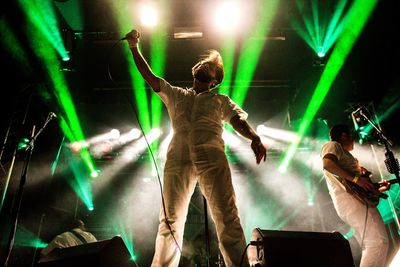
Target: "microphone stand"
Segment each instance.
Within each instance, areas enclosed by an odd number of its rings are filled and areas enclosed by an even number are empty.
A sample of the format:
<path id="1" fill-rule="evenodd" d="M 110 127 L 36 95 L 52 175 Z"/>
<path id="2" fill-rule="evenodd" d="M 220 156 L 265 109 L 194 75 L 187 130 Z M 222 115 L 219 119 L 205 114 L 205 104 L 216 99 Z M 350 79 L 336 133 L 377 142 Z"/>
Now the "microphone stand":
<path id="1" fill-rule="evenodd" d="M 19 214 L 21 206 L 24 187 L 26 180 L 29 165 L 33 151 L 35 142 L 37 138 L 41 133 L 47 125 L 55 116 L 50 113 L 41 129 L 35 134 L 35 125 L 32 129 L 31 138 L 26 148 L 26 154 L 23 167 L 19 186 L 16 197 L 16 208 L 13 210 L 11 218 L 12 218 L 11 227 L 7 244 L 7 254 L 3 266 L 7 267 L 10 257 L 12 249 L 14 244 L 18 221 Z"/>
<path id="2" fill-rule="evenodd" d="M 204 210 L 205 228 L 205 233 L 206 249 L 207 267 L 209 267 L 211 266 L 210 263 L 211 256 L 210 251 L 210 241 L 208 223 L 207 206 L 207 202 L 204 196 L 203 197 Z"/>
<path id="3" fill-rule="evenodd" d="M 398 160 L 395 158 L 393 153 L 390 149 L 390 146 L 393 146 L 393 142 L 386 137 L 383 133 L 381 129 L 375 125 L 375 123 L 370 120 L 366 114 L 364 114 L 363 109 L 359 109 L 359 114 L 365 118 L 372 127 L 376 130 L 384 144 L 386 152 L 385 153 L 386 158 L 385 162 L 387 169 L 390 173 L 394 174 L 396 178 L 398 183 L 400 184 L 400 173 Z"/>

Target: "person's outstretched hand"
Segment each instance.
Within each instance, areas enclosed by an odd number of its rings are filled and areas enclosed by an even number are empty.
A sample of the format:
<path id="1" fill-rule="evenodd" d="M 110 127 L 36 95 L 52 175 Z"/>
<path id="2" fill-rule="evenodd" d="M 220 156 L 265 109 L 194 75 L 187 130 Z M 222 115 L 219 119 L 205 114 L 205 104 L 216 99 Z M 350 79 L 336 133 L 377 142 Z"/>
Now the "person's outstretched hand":
<path id="1" fill-rule="evenodd" d="M 267 152 L 266 148 L 261 141 L 261 139 L 254 139 L 251 144 L 251 147 L 255 155 L 257 164 L 259 164 L 263 158 L 264 160 L 265 162 L 267 157 L 266 152 Z"/>
<path id="2" fill-rule="evenodd" d="M 128 42 L 130 47 L 134 47 L 138 44 L 140 36 L 140 32 L 134 29 L 125 35 L 125 38 Z"/>

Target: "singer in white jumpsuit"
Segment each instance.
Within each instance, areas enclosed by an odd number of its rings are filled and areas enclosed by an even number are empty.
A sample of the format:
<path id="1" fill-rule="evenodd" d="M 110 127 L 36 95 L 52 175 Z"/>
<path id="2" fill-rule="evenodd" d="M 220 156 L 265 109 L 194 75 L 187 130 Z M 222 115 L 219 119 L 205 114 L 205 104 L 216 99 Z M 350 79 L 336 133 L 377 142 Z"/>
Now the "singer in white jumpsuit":
<path id="1" fill-rule="evenodd" d="M 349 130 L 345 128 L 345 131 L 339 132 L 339 138 L 332 138 L 338 141 L 331 141 L 324 144 L 321 151 L 321 157 L 324 161 L 324 174 L 333 203 L 339 217 L 346 223 L 354 229 L 357 242 L 362 246 L 362 254 L 360 263 L 360 267 L 385 267 L 389 243 L 384 223 L 380 214 L 376 207 L 368 207 L 349 193 L 348 193 L 343 185 L 336 176 L 352 181 L 355 176 L 361 177 L 356 181 L 359 186 L 365 181 L 361 178 L 362 172 L 362 168 L 356 158 L 349 152 L 353 147 L 353 139 Z"/>
<path id="2" fill-rule="evenodd" d="M 181 254 L 184 229 L 189 203 L 197 182 L 207 202 L 211 212 L 211 217 L 214 221 L 220 249 L 227 267 L 239 267 L 246 248 L 246 241 L 238 214 L 229 166 L 224 150 L 224 143 L 222 139 L 223 121 L 230 123 L 237 132 L 251 140 L 251 147 L 255 155 L 257 164 L 266 159 L 266 149 L 262 143 L 260 138 L 246 120 L 247 114 L 227 96 L 213 93 L 211 89 L 222 82 L 224 74 L 222 59 L 218 51 L 212 50 L 192 68 L 193 82 L 193 88 L 185 89 L 173 86 L 153 73 L 138 49 L 138 43 L 140 35 L 138 31 L 134 30 L 126 35 L 136 66 L 143 77 L 150 86 L 160 97 L 166 106 L 172 123 L 174 134 L 168 149 L 166 162 L 164 170 L 163 191 L 165 210 L 162 205 L 160 212 L 160 220 L 152 266 L 157 267 L 178 267 Z M 249 266 L 248 261 L 245 255 L 242 266 Z"/>
<path id="3" fill-rule="evenodd" d="M 199 186 L 209 205 L 219 239 L 221 251 L 229 266 L 238 266 L 243 252 L 246 247 L 246 243 L 235 203 L 235 195 L 232 184 L 230 171 L 224 151 L 224 143 L 221 136 L 223 129 L 222 120 L 228 121 L 237 114 L 246 120 L 247 114 L 226 96 L 207 92 L 198 94 L 192 89 L 187 90 L 175 87 L 162 80 L 159 94 L 166 106 L 171 119 L 174 135 L 168 149 L 166 165 L 164 171 L 164 195 L 167 213 L 176 238 L 181 246 L 188 207 L 190 199 L 194 191 L 198 178 Z M 156 252 L 153 262 L 153 266 L 177 266 L 180 256 L 165 221 L 163 209 L 160 213 L 161 222 L 156 242 Z"/>

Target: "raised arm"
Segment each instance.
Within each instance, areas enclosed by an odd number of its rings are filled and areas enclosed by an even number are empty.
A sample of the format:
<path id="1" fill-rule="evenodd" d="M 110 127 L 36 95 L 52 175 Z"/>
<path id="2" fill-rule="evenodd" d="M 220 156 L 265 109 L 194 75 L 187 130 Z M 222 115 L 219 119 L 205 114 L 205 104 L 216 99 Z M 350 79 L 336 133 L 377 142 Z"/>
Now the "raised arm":
<path id="1" fill-rule="evenodd" d="M 243 136 L 251 140 L 252 140 L 251 147 L 256 157 L 256 161 L 258 165 L 259 164 L 263 158 L 265 162 L 266 160 L 266 151 L 267 151 L 265 147 L 262 143 L 260 138 L 254 130 L 248 123 L 247 121 L 243 119 L 238 115 L 232 117 L 230 121 L 231 124 L 234 129 Z"/>
<path id="2" fill-rule="evenodd" d="M 135 63 L 140 73 L 149 86 L 154 90 L 152 91 L 159 92 L 160 90 L 160 78 L 154 74 L 150 67 L 140 52 L 138 48 L 139 39 L 140 37 L 140 33 L 136 30 L 132 30 L 132 31 L 128 33 L 125 37 L 129 44 L 130 49 Z"/>

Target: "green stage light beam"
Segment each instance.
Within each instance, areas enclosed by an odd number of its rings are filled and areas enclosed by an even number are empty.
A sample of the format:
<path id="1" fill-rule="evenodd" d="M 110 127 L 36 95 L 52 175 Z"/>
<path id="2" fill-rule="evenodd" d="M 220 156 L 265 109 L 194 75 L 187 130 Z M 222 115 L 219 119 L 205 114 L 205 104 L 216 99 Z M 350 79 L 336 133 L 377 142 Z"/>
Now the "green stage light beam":
<path id="1" fill-rule="evenodd" d="M 326 53 L 332 46 L 342 32 L 346 21 L 345 19 L 341 19 L 345 8 L 347 4 L 347 0 L 343 0 L 339 1 L 336 7 L 333 15 L 330 21 L 329 22 L 326 34 L 323 40 L 322 48 L 323 48 L 322 52 Z"/>
<path id="2" fill-rule="evenodd" d="M 233 67 L 234 62 L 235 44 L 235 37 L 231 36 L 229 36 L 222 42 L 224 42 L 222 47 L 221 48 L 221 56 L 223 60 L 224 66 L 224 79 L 221 84 L 218 88 L 218 92 L 221 94 L 230 95 L 231 90 L 230 88 L 232 83 Z"/>
<path id="3" fill-rule="evenodd" d="M 69 150 L 65 150 L 66 157 L 69 159 L 68 164 L 72 173 L 72 177 L 67 178 L 67 181 L 76 194 L 82 201 L 89 211 L 94 209 L 92 189 L 88 176 L 86 172 L 82 170 L 82 167 L 80 163 L 72 154 Z"/>
<path id="4" fill-rule="evenodd" d="M 388 200 L 381 200 L 379 203 L 378 208 L 382 216 L 383 220 L 386 224 L 395 220 L 398 228 L 399 224 L 398 218 L 396 214 L 395 215 L 396 207 L 398 207 L 400 203 L 400 188 L 398 184 L 395 185 L 391 185 L 391 187 L 390 191 L 386 192 L 389 196 Z M 398 230 L 400 234 L 400 230 L 398 229 Z"/>
<path id="5" fill-rule="evenodd" d="M 33 70 L 30 64 L 27 59 L 27 55 L 21 44 L 18 40 L 16 35 L 13 32 L 10 26 L 4 18 L 0 18 L 0 31 L 2 32 L 2 36 L 1 41 L 4 45 L 4 46 L 17 61 L 21 67 L 25 68 L 24 69 L 27 73 L 31 73 Z"/>
<path id="6" fill-rule="evenodd" d="M 31 10 L 27 12 L 28 19 L 33 23 L 28 25 L 28 33 L 32 48 L 39 59 L 43 64 L 51 83 L 58 104 L 63 111 L 68 122 L 67 124 L 72 131 L 64 133 L 74 139 L 69 141 L 85 140 L 85 138 L 70 94 L 68 88 L 64 75 L 60 71 L 60 63 L 55 51 L 46 38 L 45 39 L 41 31 L 37 31 L 38 25 L 38 21 L 30 15 Z M 88 151 L 82 150 L 82 156 L 90 172 L 96 169 Z M 66 129 L 64 124 L 64 128 L 61 124 L 61 130 Z"/>
<path id="7" fill-rule="evenodd" d="M 167 35 L 165 34 L 166 30 L 165 24 L 156 30 L 150 35 L 150 62 L 151 68 L 155 74 L 163 78 L 165 73 L 165 69 L 167 42 Z M 162 116 L 162 109 L 163 105 L 162 102 L 157 94 L 153 92 L 149 92 L 151 93 L 151 128 L 160 128 L 161 124 Z M 159 140 L 157 139 L 152 143 L 151 148 L 154 155 L 157 155 L 158 153 Z M 152 162 L 152 158 L 150 156 L 148 161 Z M 150 165 L 154 168 L 156 166 Z"/>
<path id="8" fill-rule="evenodd" d="M 65 139 L 65 136 L 63 136 L 60 147 L 59 148 L 57 152 L 56 158 L 55 159 L 51 165 L 51 175 L 54 176 L 55 172 L 56 169 L 60 158 L 60 156 L 62 149 Z"/>
<path id="9" fill-rule="evenodd" d="M 257 10 L 263 15 L 261 15 L 250 36 L 245 40 L 241 50 L 238 62 L 238 66 L 234 82 L 234 87 L 232 93 L 232 100 L 236 102 L 239 106 L 243 106 L 248 91 L 253 78 L 254 73 L 260 58 L 261 53 L 264 47 L 267 34 L 277 9 L 279 1 L 275 0 L 260 2 L 261 7 Z"/>
<path id="10" fill-rule="evenodd" d="M 43 248 L 47 246 L 47 243 L 43 241 L 38 237 L 30 231 L 23 227 L 19 225 L 18 224 L 15 239 L 15 247 L 22 247 L 39 248 Z"/>
<path id="11" fill-rule="evenodd" d="M 296 1 L 296 5 L 301 14 L 305 29 L 305 31 L 296 20 L 292 20 L 292 24 L 299 35 L 319 57 L 323 57 L 333 45 L 342 31 L 345 20 L 341 19 L 345 8 L 347 4 L 348 0 L 340 0 L 337 4 L 330 19 L 325 21 L 321 21 L 320 17 L 325 18 L 325 16 L 320 16 L 318 6 L 318 1 L 312 0 L 311 7 L 311 16 L 310 18 L 306 11 L 303 2 Z"/>
<path id="12" fill-rule="evenodd" d="M 353 237 L 355 232 L 353 228 L 350 228 L 348 232 L 343 235 L 344 238 L 348 240 L 352 237 Z"/>
<path id="13" fill-rule="evenodd" d="M 318 2 L 315 0 L 313 0 L 311 5 L 313 18 L 313 26 L 315 30 L 314 33 L 317 45 L 321 44 L 321 39 L 323 39 L 323 24 L 320 24 L 319 19 Z"/>
<path id="14" fill-rule="evenodd" d="M 295 210 L 290 213 L 289 216 L 285 216 L 281 221 L 279 221 L 275 227 L 275 229 L 283 229 L 289 221 L 297 216 L 302 210 L 300 207 L 296 207 Z"/>
<path id="15" fill-rule="evenodd" d="M 66 19 L 71 29 L 76 29 L 80 30 L 84 29 L 84 25 L 82 8 L 81 3 L 82 5 L 82 1 L 53 1 L 55 5 Z"/>
<path id="16" fill-rule="evenodd" d="M 260 203 L 265 203 L 265 199 L 262 198 L 257 200 L 257 196 L 253 202 L 247 202 L 246 206 L 246 210 L 250 212 L 244 218 L 244 230 L 246 237 L 250 237 L 253 229 L 254 229 L 254 225 L 259 225 L 261 221 L 261 227 L 271 229 L 278 229 L 279 222 L 282 217 L 286 217 L 284 213 L 288 210 L 279 203 L 275 202 L 271 202 L 267 209 Z M 252 192 L 257 185 L 250 181 L 248 191 Z"/>
<path id="17" fill-rule="evenodd" d="M 59 54 L 63 60 L 69 60 L 69 56 L 66 50 L 61 36 L 56 17 L 54 9 L 53 2 L 46 0 L 38 0 L 34 1 L 26 0 L 19 0 L 20 5 L 27 15 L 31 20 L 37 27 L 37 29 L 41 31 L 44 36 Z"/>
<path id="18" fill-rule="evenodd" d="M 223 60 L 224 68 L 224 79 L 218 88 L 218 93 L 223 94 L 229 96 L 231 92 L 232 79 L 233 75 L 233 67 L 234 61 L 235 45 L 236 45 L 234 36 L 228 36 L 224 42 L 224 43 L 221 49 L 221 56 Z M 224 125 L 225 130 L 230 131 L 228 132 L 233 132 L 233 128 L 230 124 L 226 123 Z M 229 147 L 225 147 L 226 152 L 228 152 Z"/>
<path id="19" fill-rule="evenodd" d="M 76 139 L 71 129 L 65 119 L 63 115 L 59 116 L 60 120 L 59 119 L 59 124 L 62 131 L 69 141 L 73 142 Z"/>
<path id="20" fill-rule="evenodd" d="M 296 21 L 292 22 L 298 31 L 299 35 L 303 38 L 310 47 L 316 51 L 317 46 L 318 48 L 318 43 L 316 39 L 316 35 L 312 26 L 312 24 L 309 18 L 305 15 L 306 13 L 305 9 L 304 8 L 304 2 L 296 1 L 296 5 L 302 15 L 302 17 L 306 31 L 302 30 L 302 29 Z"/>
<path id="21" fill-rule="evenodd" d="M 330 88 L 343 65 L 354 44 L 373 11 L 377 3 L 377 0 L 369 1 L 367 5 L 363 0 L 356 0 L 350 8 L 347 19 L 347 23 L 331 55 L 318 83 L 303 117 L 297 133 L 300 139 L 303 138 L 308 128 L 324 100 Z M 281 172 L 285 172 L 290 162 L 297 150 L 298 144 L 292 144 L 289 149 L 280 165 L 279 169 Z"/>
<path id="22" fill-rule="evenodd" d="M 137 259 L 137 257 L 134 248 L 133 236 L 132 229 L 125 226 L 124 223 L 119 220 L 117 224 L 114 229 L 117 235 L 120 235 L 126 245 L 127 248 L 131 256 L 131 260 L 135 262 Z"/>
<path id="23" fill-rule="evenodd" d="M 138 112 L 139 120 L 143 129 L 145 135 L 150 131 L 151 127 L 149 107 L 148 99 L 147 95 L 145 82 L 139 71 L 133 61 L 131 53 L 127 47 L 123 50 L 125 50 L 126 56 L 128 60 L 129 69 L 131 77 L 133 94 L 134 94 L 137 108 Z"/>
<path id="24" fill-rule="evenodd" d="M 145 82 L 133 61 L 132 55 L 127 44 L 124 42 L 122 49 L 128 64 L 129 74 L 131 78 L 132 88 L 135 99 L 136 107 L 137 111 L 138 119 L 140 123 L 145 135 L 151 130 L 151 121 L 150 116 L 149 103 L 147 95 Z M 113 1 L 109 0 L 108 3 L 114 14 L 121 35 L 128 33 L 133 28 L 138 28 L 135 14 L 136 10 L 136 6 L 130 1 Z M 143 42 L 139 42 L 139 49 L 143 52 L 141 48 Z M 146 36 L 142 36 L 141 40 L 147 37 Z M 133 27 L 130 25 L 134 25 Z"/>
<path id="25" fill-rule="evenodd" d="M 70 94 L 68 88 L 65 78 L 59 70 L 60 65 L 55 55 L 50 47 L 40 47 L 36 41 L 35 43 L 37 48 L 35 48 L 36 52 L 42 57 L 47 68 L 48 74 L 53 86 L 57 101 L 64 112 L 65 116 L 69 123 L 66 123 L 71 130 L 64 133 L 68 136 L 72 135 L 72 139 L 69 141 L 81 141 L 86 139 L 83 133 L 75 107 Z M 88 150 L 86 149 L 82 149 L 81 154 L 82 158 L 86 164 L 90 173 L 96 169 L 93 161 Z M 65 129 L 65 126 L 60 128 Z"/>
<path id="26" fill-rule="evenodd" d="M 398 99 L 394 101 L 393 102 L 389 107 L 382 109 L 384 112 L 382 115 L 378 116 L 377 115 L 377 119 L 376 123 L 379 124 L 388 117 L 392 114 L 397 110 L 398 110 L 400 106 L 400 102 Z M 369 124 L 361 131 L 366 135 L 368 135 L 373 128 L 373 126 Z"/>

